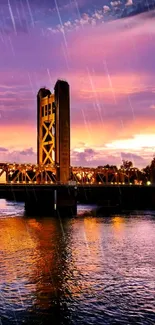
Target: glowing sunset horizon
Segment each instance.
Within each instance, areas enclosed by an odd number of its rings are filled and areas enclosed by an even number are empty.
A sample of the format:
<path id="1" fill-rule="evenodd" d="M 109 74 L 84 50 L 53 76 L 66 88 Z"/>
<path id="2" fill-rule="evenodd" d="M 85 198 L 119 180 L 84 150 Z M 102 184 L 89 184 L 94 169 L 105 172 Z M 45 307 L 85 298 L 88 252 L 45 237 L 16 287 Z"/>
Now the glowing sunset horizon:
<path id="1" fill-rule="evenodd" d="M 52 91 L 57 79 L 66 79 L 70 85 L 71 101 L 71 165 L 76 166 L 94 166 L 110 164 L 120 166 L 122 159 L 131 160 L 136 167 L 142 168 L 150 163 L 155 152 L 155 81 L 154 77 L 155 71 L 154 53 L 155 49 L 155 38 L 153 0 L 148 1 L 149 5 L 149 11 L 144 1 L 141 7 L 138 0 L 130 1 L 106 1 L 96 0 L 95 5 L 89 0 L 60 1 L 45 1 L 38 6 L 37 0 L 29 2 L 9 0 L 9 4 L 2 0 L 2 7 L 0 29 L 0 120 L 0 162 L 36 162 L 37 158 L 36 152 L 37 142 L 37 93 L 40 88 L 45 86 Z"/>

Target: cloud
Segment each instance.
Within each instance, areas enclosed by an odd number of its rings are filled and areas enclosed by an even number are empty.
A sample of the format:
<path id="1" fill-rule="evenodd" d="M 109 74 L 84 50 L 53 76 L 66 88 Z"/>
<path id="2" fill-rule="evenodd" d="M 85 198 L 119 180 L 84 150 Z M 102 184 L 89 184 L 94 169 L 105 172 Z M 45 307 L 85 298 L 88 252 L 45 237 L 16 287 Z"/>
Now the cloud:
<path id="1" fill-rule="evenodd" d="M 125 139 L 115 140 L 110 143 L 107 143 L 105 146 L 108 148 L 118 150 L 131 150 L 133 153 L 138 150 L 143 150 L 144 147 L 146 147 L 154 150 L 155 144 L 154 146 L 155 140 L 155 134 L 138 134 L 131 138 Z"/>
<path id="2" fill-rule="evenodd" d="M 5 147 L 0 147 L 0 152 L 8 152 L 8 149 L 4 148 Z"/>
<path id="3" fill-rule="evenodd" d="M 110 2 L 110 3 L 112 7 L 116 7 L 120 5 L 121 3 L 121 1 L 114 1 Z M 127 0 L 130 1 L 132 0 Z"/>
<path id="4" fill-rule="evenodd" d="M 10 150 L 3 148 L 2 148 L 3 150 L 2 151 L 0 147 L 0 161 L 3 162 L 7 162 L 14 163 L 12 162 L 21 163 L 36 163 L 36 153 L 32 148 L 28 148 L 23 150 Z"/>
<path id="5" fill-rule="evenodd" d="M 111 20 L 119 19 L 123 17 L 133 16 L 149 10 L 153 10 L 155 7 L 155 0 L 139 1 L 125 0 L 111 1 L 104 1 L 104 7 L 101 0 L 96 0 L 94 5 L 94 0 L 81 0 L 68 2 L 67 0 L 59 1 L 56 8 L 55 2 L 47 0 L 43 1 L 20 1 L 10 0 L 8 5 L 5 0 L 1 0 L 0 24 L 1 36 L 4 42 L 5 35 L 13 35 L 26 34 L 30 35 L 31 31 L 38 30 L 43 33 L 47 27 L 52 33 L 63 32 L 68 29 L 77 28 L 82 25 L 89 24 L 93 25 Z M 61 26 L 57 9 L 59 10 L 62 22 L 62 26 Z"/>
<path id="6" fill-rule="evenodd" d="M 105 158 L 105 156 L 102 150 L 100 152 L 94 149 L 90 148 L 85 149 L 84 147 L 84 150 L 80 152 L 75 150 L 72 150 L 71 155 L 71 161 L 73 166 L 79 166 L 92 167 L 96 167 L 100 165 L 106 165 L 107 163 L 111 164 L 115 164 L 120 163 L 120 158 L 115 156 L 116 155 L 111 155 L 107 154 Z"/>
<path id="7" fill-rule="evenodd" d="M 96 167 L 100 165 L 104 166 L 104 165 L 108 164 L 120 166 L 123 160 L 130 160 L 133 162 L 134 166 L 138 166 L 142 168 L 149 164 L 153 156 L 154 151 L 150 152 L 146 151 L 145 157 L 143 157 L 139 154 L 124 152 L 119 150 L 114 152 L 113 150 L 108 150 L 105 146 L 101 147 L 92 148 L 84 146 L 79 149 L 75 148 L 71 150 L 71 165 L 75 166 Z M 14 163 L 12 162 L 23 163 L 36 163 L 36 152 L 32 148 L 28 148 L 21 150 L 10 150 L 3 148 L 1 148 L 5 150 L 0 150 L 0 162 L 7 162 Z"/>
<path id="8" fill-rule="evenodd" d="M 31 156 L 35 154 L 33 148 L 29 148 L 27 149 L 26 149 L 22 151 L 20 151 L 20 154 L 26 156 Z"/>
<path id="9" fill-rule="evenodd" d="M 143 161 L 145 160 L 139 155 L 132 153 L 126 152 L 128 153 L 122 152 L 121 151 L 121 155 L 123 160 L 127 160 L 131 159 L 132 156 L 132 159 L 141 159 Z"/>
<path id="10" fill-rule="evenodd" d="M 125 3 L 121 1 L 111 1 L 108 6 L 107 3 L 102 7 L 100 6 L 96 6 L 95 12 L 93 9 L 88 11 L 82 11 L 78 17 L 73 15 L 73 17 L 70 15 L 66 21 L 62 22 L 62 24 L 57 24 L 50 26 L 48 26 L 48 30 L 53 33 L 70 31 L 80 29 L 80 27 L 84 28 L 82 27 L 89 25 L 93 25 L 93 26 L 102 24 L 106 22 L 117 20 L 121 20 L 121 19 L 139 15 L 143 13 L 149 14 L 150 17 L 154 17 L 155 1 L 153 0 L 153 2 L 149 0 L 148 1 L 147 3 L 132 2 L 132 0 L 129 0 Z M 144 18 L 145 20 L 145 16 L 144 14 Z"/>
<path id="11" fill-rule="evenodd" d="M 109 6 L 105 5 L 104 4 L 103 9 L 104 14 L 108 13 L 111 9 L 110 8 Z"/>
<path id="12" fill-rule="evenodd" d="M 133 1 L 131 0 L 127 0 L 126 4 L 124 5 L 127 6 L 132 6 L 133 5 Z"/>
<path id="13" fill-rule="evenodd" d="M 85 26 L 94 26 L 96 25 L 104 22 L 103 17 L 104 19 L 104 15 L 103 14 L 107 8 L 106 9 L 105 7 L 104 12 L 101 10 L 97 10 L 93 13 L 91 14 L 85 13 L 83 13 L 79 19 L 77 18 L 74 20 L 68 20 L 63 23 L 63 25 L 61 24 L 59 24 L 53 27 L 48 27 L 47 30 L 54 34 L 57 33 L 61 32 L 62 33 L 68 32 L 81 29 L 82 28 Z"/>
<path id="14" fill-rule="evenodd" d="M 141 156 L 133 153 L 127 153 L 121 152 L 122 161 L 123 160 L 133 161 L 132 162 L 134 167 L 135 166 L 144 166 L 144 168 L 146 164 L 146 160 Z"/>
<path id="15" fill-rule="evenodd" d="M 108 164 L 112 165 L 116 165 L 118 167 L 122 164 L 122 160 L 128 160 L 132 161 L 134 166 L 142 168 L 149 164 L 152 158 L 153 153 L 151 151 L 149 157 L 148 153 L 144 159 L 141 155 L 140 155 L 133 153 L 118 151 L 107 150 L 107 148 L 103 146 L 102 148 L 95 148 L 97 149 L 88 148 L 86 149 L 85 147 L 79 151 L 77 148 L 71 151 L 71 161 L 73 166 L 79 166 L 92 167 L 103 166 Z"/>
<path id="16" fill-rule="evenodd" d="M 71 154 L 71 160 L 73 165 L 78 166 L 88 166 L 93 167 L 100 165 L 104 165 L 108 164 L 120 166 L 123 160 L 131 160 L 134 166 L 141 168 L 145 167 L 146 165 L 150 164 L 155 151 L 154 143 L 155 139 L 155 135 L 150 134 L 150 135 L 145 134 L 141 135 L 138 135 L 134 137 L 126 136 L 122 140 L 118 140 L 109 142 L 102 142 L 105 144 L 95 144 L 89 148 L 89 144 L 85 143 L 83 144 L 79 143 L 77 146 L 72 149 Z M 148 143 L 151 145 L 147 146 L 147 144 Z M 137 141 L 139 144 L 137 147 Z"/>

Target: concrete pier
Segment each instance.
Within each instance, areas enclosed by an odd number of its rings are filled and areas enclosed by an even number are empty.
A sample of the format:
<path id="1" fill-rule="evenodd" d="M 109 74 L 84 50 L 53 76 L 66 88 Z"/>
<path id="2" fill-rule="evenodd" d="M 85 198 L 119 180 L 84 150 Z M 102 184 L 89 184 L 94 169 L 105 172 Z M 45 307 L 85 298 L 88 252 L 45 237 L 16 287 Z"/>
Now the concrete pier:
<path id="1" fill-rule="evenodd" d="M 66 186 L 61 186 L 59 187 L 50 189 L 49 191 L 45 189 L 43 190 L 45 191 L 40 190 L 36 191 L 28 191 L 25 195 L 25 210 L 26 214 L 31 215 L 31 214 L 40 215 L 59 216 L 59 215 L 64 217 L 66 216 L 70 217 L 76 215 L 77 213 L 77 202 L 76 191 L 74 188 L 70 188 Z"/>

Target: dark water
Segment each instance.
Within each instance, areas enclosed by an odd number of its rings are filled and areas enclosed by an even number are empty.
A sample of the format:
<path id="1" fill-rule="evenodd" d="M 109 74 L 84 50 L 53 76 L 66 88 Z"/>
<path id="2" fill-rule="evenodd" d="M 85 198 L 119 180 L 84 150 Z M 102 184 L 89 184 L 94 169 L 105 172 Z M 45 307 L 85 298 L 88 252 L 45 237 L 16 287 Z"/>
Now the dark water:
<path id="1" fill-rule="evenodd" d="M 60 219 L 48 218 L 36 219 L 23 217 L 24 208 L 22 204 L 15 205 L 0 199 L 0 325 L 19 324 L 80 324 L 84 325 L 111 324 L 155 324 L 155 216 L 140 213 L 130 216 L 122 216 L 95 218 L 82 216 L 82 207 L 79 207 L 79 217 L 72 219 Z"/>

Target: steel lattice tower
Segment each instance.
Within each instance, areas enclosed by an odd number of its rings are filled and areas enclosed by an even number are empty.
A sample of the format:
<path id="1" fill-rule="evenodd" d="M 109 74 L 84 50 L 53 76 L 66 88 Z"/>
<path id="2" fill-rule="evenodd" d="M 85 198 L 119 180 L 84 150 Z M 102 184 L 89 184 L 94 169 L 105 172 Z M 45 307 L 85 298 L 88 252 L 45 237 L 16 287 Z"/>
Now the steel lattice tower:
<path id="1" fill-rule="evenodd" d="M 54 96 L 47 88 L 41 88 L 38 93 L 37 98 L 37 139 L 37 163 L 40 165 L 51 164 L 56 167 L 57 171 L 57 180 L 65 184 L 70 178 L 70 94 L 69 85 L 66 81 L 58 80 L 55 85 L 54 90 Z"/>
<path id="2" fill-rule="evenodd" d="M 38 93 L 37 98 L 37 152 L 37 162 L 39 165 L 42 164 L 50 164 L 54 165 L 55 161 L 55 137 L 54 139 L 55 133 L 55 114 L 53 105 L 54 101 L 54 96 L 49 90 L 45 88 L 41 88 Z"/>

